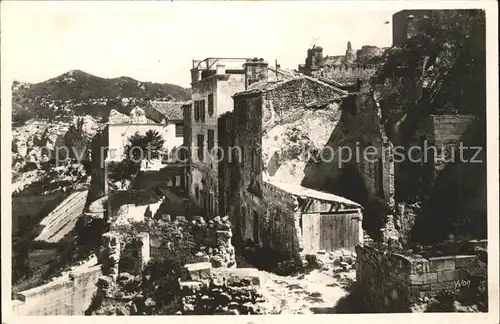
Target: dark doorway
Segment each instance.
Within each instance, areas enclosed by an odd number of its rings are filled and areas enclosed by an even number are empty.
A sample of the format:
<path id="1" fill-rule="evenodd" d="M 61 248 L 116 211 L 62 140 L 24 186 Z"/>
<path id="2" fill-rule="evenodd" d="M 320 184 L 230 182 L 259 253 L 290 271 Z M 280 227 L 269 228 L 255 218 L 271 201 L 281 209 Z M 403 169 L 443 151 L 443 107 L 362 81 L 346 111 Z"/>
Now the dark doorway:
<path id="1" fill-rule="evenodd" d="M 259 244 L 259 217 L 258 213 L 254 210 L 253 213 L 253 234 L 254 242 L 255 244 Z"/>
<path id="2" fill-rule="evenodd" d="M 366 204 L 368 201 L 368 192 L 366 188 L 362 177 L 357 169 L 355 165 L 347 165 L 340 171 L 341 173 L 339 177 L 331 191 L 362 205 Z"/>
<path id="3" fill-rule="evenodd" d="M 381 159 L 380 159 L 376 161 L 377 165 L 376 168 L 377 172 L 376 176 L 377 182 L 377 194 L 380 198 L 384 198 L 384 181 L 383 176 L 384 178 L 383 171 L 383 163 Z"/>
<path id="4" fill-rule="evenodd" d="M 201 198 L 202 213 L 205 219 L 209 219 L 208 216 L 207 199 L 207 193 L 202 191 Z"/>

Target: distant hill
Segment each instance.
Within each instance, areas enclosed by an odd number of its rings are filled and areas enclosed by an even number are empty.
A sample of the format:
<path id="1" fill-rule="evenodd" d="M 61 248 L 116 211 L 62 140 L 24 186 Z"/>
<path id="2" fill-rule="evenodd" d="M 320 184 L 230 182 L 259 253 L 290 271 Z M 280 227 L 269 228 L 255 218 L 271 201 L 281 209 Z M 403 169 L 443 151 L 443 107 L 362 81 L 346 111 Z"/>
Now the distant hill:
<path id="1" fill-rule="evenodd" d="M 189 100 L 191 96 L 190 90 L 177 85 L 146 82 L 141 82 L 129 77 L 121 77 L 108 79 L 95 76 L 79 70 L 73 70 L 43 82 L 32 84 L 15 81 L 12 86 L 13 96 L 13 122 L 22 122 L 32 118 L 42 118 L 57 119 L 67 116 L 88 114 L 95 117 L 105 117 L 111 109 L 128 110 L 121 102 L 128 101 L 132 103 L 145 100 L 178 100 L 182 101 Z"/>

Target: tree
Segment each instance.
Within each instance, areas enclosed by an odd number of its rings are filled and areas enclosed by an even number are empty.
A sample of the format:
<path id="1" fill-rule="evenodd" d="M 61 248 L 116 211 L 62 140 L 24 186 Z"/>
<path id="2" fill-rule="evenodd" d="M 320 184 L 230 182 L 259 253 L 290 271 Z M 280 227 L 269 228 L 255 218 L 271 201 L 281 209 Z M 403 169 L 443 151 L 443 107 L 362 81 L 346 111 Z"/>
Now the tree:
<path id="1" fill-rule="evenodd" d="M 155 130 L 148 130 L 145 135 L 141 135 L 137 132 L 129 138 L 129 144 L 125 148 L 126 159 L 131 159 L 136 162 L 140 163 L 144 159 L 148 160 L 155 159 L 159 158 L 165 142 L 159 132 Z"/>
<path id="2" fill-rule="evenodd" d="M 125 159 L 119 162 L 112 162 L 108 164 L 108 174 L 111 181 L 120 181 L 124 185 L 126 180 L 131 180 L 138 174 L 142 160 L 149 160 L 158 158 L 160 155 L 165 141 L 159 133 L 158 131 L 152 130 L 148 130 L 144 136 L 137 132 L 129 138 L 129 143 L 126 145 L 124 150 L 125 154 Z"/>
<path id="3" fill-rule="evenodd" d="M 111 162 L 107 165 L 108 171 L 108 175 L 109 179 L 113 181 L 117 181 L 121 182 L 122 186 L 124 186 L 126 180 L 132 180 L 138 173 L 140 169 L 140 163 L 133 161 L 129 159 L 127 159 L 117 162 Z"/>
<path id="4" fill-rule="evenodd" d="M 80 164 L 83 160 L 88 160 L 88 155 L 89 153 L 87 149 L 88 141 L 87 136 L 83 128 L 84 124 L 84 118 L 77 118 L 75 123 L 70 125 L 69 129 L 64 136 L 64 143 L 66 147 L 69 151 L 69 158 L 77 158 Z M 83 153 L 83 156 L 79 156 L 79 155 Z"/>

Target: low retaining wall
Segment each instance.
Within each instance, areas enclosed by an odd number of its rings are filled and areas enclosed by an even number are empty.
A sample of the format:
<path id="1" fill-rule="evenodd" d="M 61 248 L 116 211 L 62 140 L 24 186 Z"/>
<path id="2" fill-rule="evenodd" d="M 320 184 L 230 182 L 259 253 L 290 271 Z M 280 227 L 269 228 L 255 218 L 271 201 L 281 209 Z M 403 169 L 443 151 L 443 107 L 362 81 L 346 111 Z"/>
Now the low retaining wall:
<path id="1" fill-rule="evenodd" d="M 477 285 L 486 282 L 487 274 L 487 265 L 479 260 L 477 255 L 461 255 L 425 258 L 419 255 L 403 255 L 370 246 L 357 245 L 356 250 L 357 255 L 356 274 L 356 279 L 360 289 L 362 303 L 369 307 L 376 312 L 408 312 L 412 303 L 416 302 L 420 298 L 436 296 L 441 290 L 457 294 L 473 292 Z"/>
<path id="2" fill-rule="evenodd" d="M 24 291 L 16 294 L 16 300 L 13 301 L 13 313 L 19 316 L 28 315 L 83 315 L 90 304 L 96 289 L 96 283 L 101 274 L 101 266 L 97 265 L 88 269 L 75 271 L 71 272 L 68 277 L 57 279 L 47 284 Z"/>

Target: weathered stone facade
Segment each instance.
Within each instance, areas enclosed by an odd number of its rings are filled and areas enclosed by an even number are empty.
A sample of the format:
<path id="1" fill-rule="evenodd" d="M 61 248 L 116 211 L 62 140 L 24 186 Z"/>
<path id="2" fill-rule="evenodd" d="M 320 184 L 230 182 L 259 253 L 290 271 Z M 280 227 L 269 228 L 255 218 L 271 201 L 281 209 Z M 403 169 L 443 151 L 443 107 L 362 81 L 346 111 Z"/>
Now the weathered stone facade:
<path id="1" fill-rule="evenodd" d="M 264 194 L 262 213 L 264 217 L 261 231 L 265 244 L 274 251 L 290 257 L 295 257 L 300 255 L 304 248 L 302 238 L 302 229 L 301 225 L 303 208 L 299 203 L 296 197 L 268 183 L 264 182 L 263 190 Z"/>
<path id="2" fill-rule="evenodd" d="M 263 184 L 262 180 L 267 168 L 268 161 L 264 161 L 264 155 L 267 150 L 263 145 L 263 137 L 264 133 L 275 126 L 299 120 L 307 107 L 314 109 L 316 105 L 325 104 L 341 98 L 346 92 L 311 77 L 301 76 L 289 80 L 274 82 L 263 80 L 252 85 L 245 91 L 234 95 L 234 109 L 232 119 L 232 135 L 236 151 L 225 155 L 233 160 L 229 166 L 232 170 L 230 179 L 232 196 L 229 200 L 231 204 L 230 214 L 236 228 L 236 237 L 241 238 L 242 241 L 249 240 L 262 245 L 260 232 L 264 219 Z"/>
<path id="3" fill-rule="evenodd" d="M 203 213 L 212 217 L 218 214 L 218 184 L 218 166 L 216 157 L 218 152 L 212 148 L 218 148 L 218 117 L 226 112 L 231 111 L 233 106 L 231 96 L 235 93 L 244 89 L 246 75 L 241 65 L 236 68 L 230 66 L 236 63 L 223 59 L 208 59 L 201 61 L 194 61 L 191 72 L 192 78 L 192 106 L 185 109 L 184 117 L 185 121 L 184 145 L 190 149 L 190 155 L 188 173 L 188 195 L 201 208 Z M 241 59 L 235 61 L 242 65 L 247 60 Z"/>
<path id="4" fill-rule="evenodd" d="M 442 291 L 446 291 L 457 294 L 473 292 L 476 286 L 485 284 L 487 272 L 486 264 L 478 259 L 477 255 L 459 255 L 425 258 L 420 255 L 406 255 L 393 253 L 383 248 L 377 248 L 365 245 L 358 245 L 356 249 L 357 257 L 356 280 L 361 292 L 362 302 L 377 312 L 409 312 L 411 304 L 416 302 L 420 298 L 433 297 Z"/>
<path id="5" fill-rule="evenodd" d="M 394 205 L 394 165 L 392 147 L 381 125 L 381 117 L 378 105 L 369 92 L 364 88 L 359 92 L 350 94 L 341 105 L 342 114 L 337 125 L 331 134 L 327 144 L 320 154 L 322 158 L 310 162 L 306 168 L 302 185 L 320 190 L 337 193 L 365 205 L 376 197 L 380 197 L 390 205 Z M 338 182 L 343 173 L 351 167 L 354 167 L 361 177 L 366 195 L 359 190 L 342 186 Z"/>
<path id="6" fill-rule="evenodd" d="M 93 137 L 91 141 L 91 178 L 89 192 L 86 203 L 86 208 L 95 201 L 107 195 L 106 190 L 107 185 L 106 182 L 105 165 L 104 161 L 106 160 L 108 155 L 106 149 L 109 145 L 109 127 L 107 126 L 97 132 Z"/>

